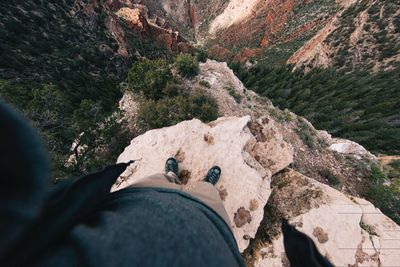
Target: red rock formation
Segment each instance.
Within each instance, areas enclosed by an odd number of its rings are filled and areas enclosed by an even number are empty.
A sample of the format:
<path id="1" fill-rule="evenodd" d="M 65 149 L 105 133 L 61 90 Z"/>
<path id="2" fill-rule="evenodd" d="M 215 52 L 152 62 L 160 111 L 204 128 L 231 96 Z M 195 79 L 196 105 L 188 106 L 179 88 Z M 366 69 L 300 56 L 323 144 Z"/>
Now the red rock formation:
<path id="1" fill-rule="evenodd" d="M 319 25 L 324 24 L 328 21 L 332 19 L 332 16 L 327 19 L 318 19 L 310 22 L 297 29 L 292 33 L 284 38 L 282 41 L 283 43 L 292 41 L 308 31 L 309 31 L 316 28 Z"/>
<path id="2" fill-rule="evenodd" d="M 295 0 L 270 0 L 266 1 L 263 1 L 258 4 L 251 18 L 224 30 L 217 38 L 215 41 L 221 46 L 229 48 L 231 47 L 242 46 L 246 47 L 237 55 L 235 55 L 235 59 L 243 62 L 260 54 L 260 47 L 264 47 L 269 46 L 274 39 L 276 39 L 283 29 L 295 6 L 296 2 Z"/>
<path id="3" fill-rule="evenodd" d="M 95 12 L 96 8 L 101 9 L 101 12 L 106 14 L 105 25 L 108 31 L 118 44 L 118 54 L 124 57 L 129 57 L 131 50 L 127 41 L 127 35 L 133 35 L 151 41 L 159 42 L 168 49 L 175 52 L 193 52 L 194 48 L 176 31 L 170 28 L 169 24 L 165 19 L 156 17 L 149 18 L 148 13 L 148 9 L 145 5 L 139 4 L 143 1 L 127 0 L 108 0 L 103 3 L 99 3 L 98 0 L 92 0 L 87 3 L 80 1 L 76 2 L 73 13 L 82 12 L 89 16 Z M 189 11 L 194 24 L 196 19 L 194 8 Z"/>
<path id="4" fill-rule="evenodd" d="M 243 63 L 251 59 L 256 58 L 260 56 L 262 52 L 262 49 L 260 48 L 243 48 L 240 52 L 239 54 L 235 55 L 234 60 L 234 61 L 238 61 Z"/>
<path id="5" fill-rule="evenodd" d="M 125 7 L 120 9 L 116 12 L 116 15 L 123 19 L 126 23 L 128 27 L 137 32 L 142 33 L 148 33 L 150 28 L 149 24 L 147 20 L 147 14 L 144 8 L 127 8 Z"/>
<path id="6" fill-rule="evenodd" d="M 214 58 L 220 61 L 223 61 L 227 59 L 231 59 L 232 55 L 232 52 L 228 49 L 224 47 L 217 44 L 214 44 L 208 49 L 208 53 L 210 57 Z"/>

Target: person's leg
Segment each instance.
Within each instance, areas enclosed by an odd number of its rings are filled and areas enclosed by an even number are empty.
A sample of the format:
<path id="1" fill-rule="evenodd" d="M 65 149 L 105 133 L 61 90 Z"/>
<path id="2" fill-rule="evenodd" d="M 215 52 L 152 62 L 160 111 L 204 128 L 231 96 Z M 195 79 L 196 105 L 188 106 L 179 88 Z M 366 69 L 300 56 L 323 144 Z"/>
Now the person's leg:
<path id="1" fill-rule="evenodd" d="M 227 224 L 231 227 L 231 222 L 219 194 L 218 190 L 214 186 L 214 185 L 208 182 L 204 181 L 200 181 L 195 183 L 192 187 L 186 190 L 184 188 L 184 192 L 188 193 L 197 198 L 213 210 L 224 219 Z"/>
<path id="2" fill-rule="evenodd" d="M 182 187 L 178 178 L 174 173 L 170 173 L 166 174 L 165 174 L 160 173 L 149 176 L 148 176 L 139 180 L 130 186 L 131 187 L 159 187 L 166 188 L 177 189 L 181 190 Z"/>
<path id="3" fill-rule="evenodd" d="M 173 158 L 169 158 L 166 162 L 165 166 L 165 170 L 166 174 L 160 174 L 162 173 L 152 175 L 141 179 L 135 183 L 130 186 L 132 187 L 158 187 L 176 189 L 181 190 L 182 188 L 181 183 L 177 174 L 178 174 L 178 162 Z"/>

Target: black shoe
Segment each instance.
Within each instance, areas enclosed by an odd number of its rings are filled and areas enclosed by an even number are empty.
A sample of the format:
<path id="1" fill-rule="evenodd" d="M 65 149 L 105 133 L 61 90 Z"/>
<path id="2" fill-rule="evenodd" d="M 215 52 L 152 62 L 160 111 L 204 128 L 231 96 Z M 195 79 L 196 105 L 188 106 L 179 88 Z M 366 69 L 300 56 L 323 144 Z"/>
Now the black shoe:
<path id="1" fill-rule="evenodd" d="M 171 172 L 175 173 L 178 177 L 178 163 L 176 159 L 174 158 L 170 158 L 166 161 L 165 166 L 165 171 L 166 173 Z"/>
<path id="2" fill-rule="evenodd" d="M 208 172 L 204 179 L 204 181 L 208 182 L 214 185 L 217 183 L 221 175 L 221 168 L 217 166 L 213 166 Z"/>

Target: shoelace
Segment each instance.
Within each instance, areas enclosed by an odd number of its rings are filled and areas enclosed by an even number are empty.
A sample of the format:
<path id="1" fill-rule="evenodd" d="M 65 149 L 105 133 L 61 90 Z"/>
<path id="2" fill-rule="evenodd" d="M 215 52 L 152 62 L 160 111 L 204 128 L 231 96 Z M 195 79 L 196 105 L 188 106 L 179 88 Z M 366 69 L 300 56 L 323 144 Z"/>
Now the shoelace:
<path id="1" fill-rule="evenodd" d="M 177 170 L 175 162 L 171 160 L 170 159 L 167 163 L 167 168 L 171 171 L 176 172 Z"/>
<path id="2" fill-rule="evenodd" d="M 208 180 L 214 184 L 216 183 L 219 177 L 219 171 L 215 170 L 212 170 L 208 175 Z"/>

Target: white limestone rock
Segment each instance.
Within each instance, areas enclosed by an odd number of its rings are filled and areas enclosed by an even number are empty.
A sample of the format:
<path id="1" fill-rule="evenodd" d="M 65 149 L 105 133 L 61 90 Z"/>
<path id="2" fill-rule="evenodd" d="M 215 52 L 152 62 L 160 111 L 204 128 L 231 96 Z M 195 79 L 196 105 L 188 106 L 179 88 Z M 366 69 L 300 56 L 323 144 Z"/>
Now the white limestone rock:
<path id="1" fill-rule="evenodd" d="M 165 161 L 168 157 L 175 156 L 180 162 L 180 168 L 185 171 L 189 180 L 186 186 L 190 186 L 194 182 L 202 179 L 210 167 L 218 164 L 222 169 L 222 176 L 216 186 L 220 193 L 232 224 L 233 231 L 242 252 L 248 245 L 250 237 L 254 237 L 256 232 L 263 217 L 263 209 L 270 194 L 270 183 L 271 175 L 288 166 L 293 160 L 293 148 L 285 142 L 272 121 L 267 119 L 256 122 L 252 122 L 249 115 L 241 118 L 233 117 L 220 119 L 207 125 L 196 119 L 189 121 L 182 122 L 174 126 L 149 131 L 133 140 L 120 156 L 117 162 L 126 162 L 132 159 L 142 158 L 142 160 L 135 163 L 122 175 L 123 179 L 112 190 L 121 189 L 148 175 L 163 172 Z M 250 212 L 251 221 L 242 226 L 238 225 L 234 218 L 239 209 Z"/>
<path id="2" fill-rule="evenodd" d="M 326 185 L 322 184 L 293 171 L 289 171 L 277 177 L 275 184 L 274 191 L 271 196 L 271 201 L 276 209 L 280 210 L 286 217 L 290 218 L 290 222 L 296 226 L 298 230 L 304 232 L 313 239 L 320 252 L 330 260 L 336 266 L 399 266 L 400 252 L 400 227 L 377 209 L 369 201 L 353 197 L 348 197 L 342 193 Z M 279 232 L 272 243 L 266 244 L 258 251 L 259 256 L 254 265 L 258 266 L 283 266 L 287 261 L 284 250 L 283 237 Z"/>
<path id="3" fill-rule="evenodd" d="M 366 158 L 370 160 L 375 162 L 377 161 L 377 157 L 371 153 L 361 145 L 355 142 L 346 139 L 338 138 L 332 138 L 332 136 L 326 131 L 318 131 L 317 133 L 319 138 L 325 142 L 328 146 L 328 149 L 332 151 L 342 154 L 350 155 L 358 159 Z"/>
<path id="4" fill-rule="evenodd" d="M 343 154 L 347 154 L 352 155 L 358 159 L 365 157 L 375 161 L 378 159 L 366 149 L 364 147 L 357 143 L 349 140 L 337 138 L 333 138 L 329 149 L 337 152 Z"/>

